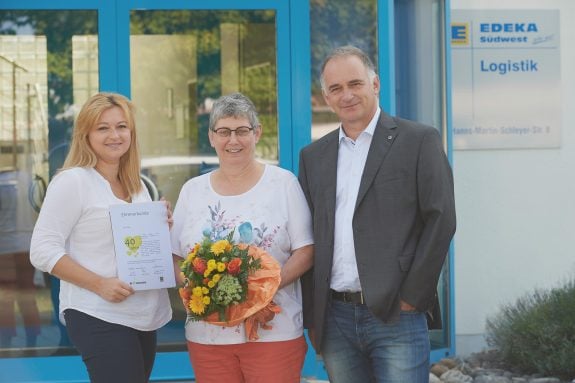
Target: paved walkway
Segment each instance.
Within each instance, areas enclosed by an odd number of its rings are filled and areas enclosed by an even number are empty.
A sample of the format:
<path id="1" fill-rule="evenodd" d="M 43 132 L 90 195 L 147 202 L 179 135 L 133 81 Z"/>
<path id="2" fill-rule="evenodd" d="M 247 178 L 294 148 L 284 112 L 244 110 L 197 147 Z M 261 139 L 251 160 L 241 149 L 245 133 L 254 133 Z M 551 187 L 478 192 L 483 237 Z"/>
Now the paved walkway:
<path id="1" fill-rule="evenodd" d="M 325 380 L 318 380 L 312 379 L 302 378 L 301 383 L 329 383 L 329 381 Z M 157 382 L 160 383 L 195 383 L 195 381 L 180 381 L 168 382 L 162 381 L 164 382 Z"/>

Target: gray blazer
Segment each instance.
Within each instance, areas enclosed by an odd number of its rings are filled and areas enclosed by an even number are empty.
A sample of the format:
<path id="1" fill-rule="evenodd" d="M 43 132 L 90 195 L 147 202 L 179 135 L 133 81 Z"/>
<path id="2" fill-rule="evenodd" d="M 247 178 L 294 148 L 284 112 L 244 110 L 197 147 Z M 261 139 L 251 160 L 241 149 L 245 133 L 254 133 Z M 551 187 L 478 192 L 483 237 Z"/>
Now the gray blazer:
<path id="1" fill-rule="evenodd" d="M 400 298 L 423 312 L 438 309 L 436 289 L 440 273 L 452 238 L 455 232 L 455 213 L 453 177 L 438 131 L 431 127 L 403 119 L 390 117 L 382 111 L 376 127 L 361 180 L 352 224 L 358 270 L 365 301 L 371 312 L 385 322 L 398 321 L 400 310 Z M 320 351 L 327 305 L 330 299 L 330 282 L 333 257 L 337 168 L 339 131 L 335 130 L 301 150 L 300 157 L 299 179 L 312 213 L 315 244 L 314 267 L 302 278 L 305 328 L 315 328 L 316 351 Z"/>

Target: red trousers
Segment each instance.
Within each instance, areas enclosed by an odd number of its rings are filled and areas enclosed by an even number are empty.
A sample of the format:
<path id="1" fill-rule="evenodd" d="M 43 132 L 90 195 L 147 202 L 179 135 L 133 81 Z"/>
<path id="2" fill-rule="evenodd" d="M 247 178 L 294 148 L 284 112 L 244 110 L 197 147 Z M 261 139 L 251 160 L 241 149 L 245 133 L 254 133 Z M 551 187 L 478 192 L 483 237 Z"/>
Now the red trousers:
<path id="1" fill-rule="evenodd" d="M 307 350 L 307 346 L 304 336 L 292 340 L 272 342 L 250 342 L 242 344 L 220 345 L 207 345 L 190 342 L 187 343 L 191 362 L 198 383 L 267 383 L 271 382 L 278 383 L 300 383 L 301 377 L 301 372 Z"/>

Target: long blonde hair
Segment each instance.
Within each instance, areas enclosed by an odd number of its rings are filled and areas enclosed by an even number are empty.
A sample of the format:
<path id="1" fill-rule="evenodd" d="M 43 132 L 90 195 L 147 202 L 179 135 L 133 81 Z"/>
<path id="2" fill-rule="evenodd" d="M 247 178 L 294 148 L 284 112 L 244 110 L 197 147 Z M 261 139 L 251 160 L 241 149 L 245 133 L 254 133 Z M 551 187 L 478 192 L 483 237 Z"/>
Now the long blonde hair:
<path id="1" fill-rule="evenodd" d="M 131 133 L 131 140 L 129 150 L 121 157 L 119 167 L 119 178 L 120 182 L 126 189 L 131 196 L 143 190 L 140 178 L 140 155 L 137 140 L 134 115 L 135 111 L 134 105 L 127 98 L 122 95 L 114 93 L 97 93 L 90 98 L 82 107 L 75 121 L 71 147 L 63 166 L 62 170 L 74 167 L 89 167 L 93 168 L 96 166 L 98 159 L 89 142 L 88 137 L 89 132 L 98 122 L 103 112 L 113 107 L 117 107 L 121 108 L 125 116 L 128 127 Z"/>

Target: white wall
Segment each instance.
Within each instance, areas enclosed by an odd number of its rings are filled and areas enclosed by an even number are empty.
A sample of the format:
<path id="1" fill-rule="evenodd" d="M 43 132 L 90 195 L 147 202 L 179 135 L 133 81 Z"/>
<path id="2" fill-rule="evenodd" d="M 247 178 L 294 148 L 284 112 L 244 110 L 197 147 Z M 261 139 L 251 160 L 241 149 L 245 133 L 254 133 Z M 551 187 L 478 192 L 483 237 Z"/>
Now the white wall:
<path id="1" fill-rule="evenodd" d="M 575 26 L 575 0 L 451 0 L 451 9 L 558 9 L 560 13 L 561 68 L 562 90 L 562 140 L 560 149 L 470 150 L 453 151 L 458 226 L 455 241 L 455 271 L 456 349 L 458 355 L 466 355 L 486 347 L 483 336 L 486 318 L 498 312 L 501 305 L 511 303 L 533 289 L 553 287 L 575 275 L 575 251 L 571 241 L 575 240 Z"/>

